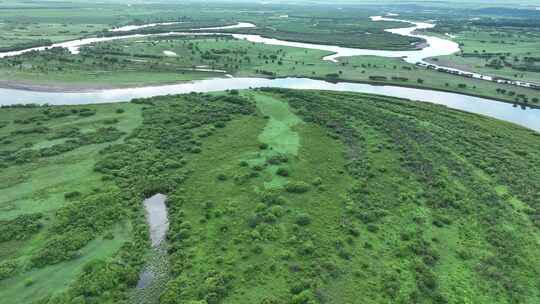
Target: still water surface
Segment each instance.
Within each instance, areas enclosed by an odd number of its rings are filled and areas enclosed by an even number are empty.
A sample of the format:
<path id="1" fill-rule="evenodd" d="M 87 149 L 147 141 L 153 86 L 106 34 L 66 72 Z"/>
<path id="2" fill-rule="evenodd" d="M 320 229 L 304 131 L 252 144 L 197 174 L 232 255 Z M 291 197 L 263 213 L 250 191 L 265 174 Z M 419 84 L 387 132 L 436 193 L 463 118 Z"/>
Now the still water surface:
<path id="1" fill-rule="evenodd" d="M 516 107 L 510 104 L 488 99 L 453 93 L 422 89 L 409 88 L 394 86 L 381 86 L 366 84 L 342 82 L 335 83 L 305 78 L 285 78 L 275 79 L 253 78 L 218 78 L 171 85 L 157 86 L 123 89 L 113 89 L 90 92 L 42 92 L 8 89 L 0 89 L 0 105 L 21 104 L 29 103 L 59 105 L 74 104 L 109 103 L 113 102 L 128 101 L 134 98 L 150 97 L 162 95 L 195 92 L 204 92 L 221 91 L 229 89 L 242 89 L 266 87 L 274 87 L 298 89 L 310 89 L 359 92 L 377 94 L 445 105 L 452 108 L 505 120 L 540 132 L 540 109 Z"/>
<path id="2" fill-rule="evenodd" d="M 167 210 L 165 202 L 167 198 L 164 194 L 157 194 L 143 201 L 143 204 L 146 211 L 146 217 L 150 231 L 151 249 L 147 255 L 146 262 L 142 271 L 139 275 L 139 280 L 136 287 L 131 294 L 131 303 L 138 304 L 151 304 L 158 303 L 160 293 L 169 278 L 169 262 L 165 244 L 165 240 L 169 225 Z"/>

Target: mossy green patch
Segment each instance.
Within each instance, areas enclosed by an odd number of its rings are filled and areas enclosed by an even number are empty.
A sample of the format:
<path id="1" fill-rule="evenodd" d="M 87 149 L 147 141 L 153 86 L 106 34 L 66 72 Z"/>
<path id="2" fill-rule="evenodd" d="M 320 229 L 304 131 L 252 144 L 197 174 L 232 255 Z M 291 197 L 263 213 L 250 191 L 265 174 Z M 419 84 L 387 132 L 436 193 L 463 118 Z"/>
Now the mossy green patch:
<path id="1" fill-rule="evenodd" d="M 300 144 L 299 134 L 292 129 L 302 121 L 291 111 L 288 104 L 273 97 L 263 94 L 257 94 L 255 98 L 257 107 L 261 112 L 264 115 L 268 117 L 268 122 L 263 131 L 259 136 L 260 141 L 269 145 L 275 152 L 293 155 L 297 155 Z"/>
<path id="2" fill-rule="evenodd" d="M 86 263 L 96 260 L 105 259 L 115 254 L 125 241 L 129 239 L 130 229 L 127 224 L 116 226 L 112 232 L 115 238 L 111 239 L 98 239 L 91 242 L 80 251 L 80 257 L 72 260 L 38 269 L 34 269 L 17 275 L 13 277 L 0 282 L 0 295 L 3 303 L 10 304 L 30 303 L 52 294 L 60 293 L 69 287 L 70 283 L 81 271 Z"/>

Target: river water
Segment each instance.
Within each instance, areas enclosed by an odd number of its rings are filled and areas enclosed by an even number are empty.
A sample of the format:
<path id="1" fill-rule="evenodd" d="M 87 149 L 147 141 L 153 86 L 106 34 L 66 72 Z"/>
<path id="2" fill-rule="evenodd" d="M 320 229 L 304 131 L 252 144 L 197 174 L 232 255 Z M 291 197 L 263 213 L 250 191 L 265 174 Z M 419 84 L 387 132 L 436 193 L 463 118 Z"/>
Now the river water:
<path id="1" fill-rule="evenodd" d="M 128 34 L 120 36 L 102 37 L 96 37 L 79 39 L 57 43 L 47 46 L 35 47 L 17 51 L 4 52 L 0 52 L 0 58 L 11 57 L 34 51 L 41 51 L 57 47 L 67 48 L 72 54 L 78 54 L 81 47 L 84 46 L 96 43 L 133 38 L 141 38 L 153 36 L 189 35 L 220 35 L 219 33 L 185 32 L 165 32 L 167 33 L 149 34 Z M 250 23 L 240 22 L 234 25 L 224 26 L 219 27 L 199 28 L 191 29 L 191 31 L 218 30 L 226 30 L 246 28 L 252 28 L 256 26 Z M 110 30 L 116 32 L 123 32 L 128 33 L 133 30 L 161 25 L 167 25 L 176 24 L 176 22 L 172 22 L 170 23 L 157 23 L 135 26 L 127 26 Z"/>
<path id="2" fill-rule="evenodd" d="M 126 35 L 109 37 L 101 37 L 87 38 L 57 43 L 50 46 L 38 47 L 17 51 L 0 53 L 0 58 L 14 56 L 33 51 L 42 51 L 54 47 L 61 47 L 66 48 L 73 54 L 79 53 L 80 47 L 94 43 L 133 38 L 141 38 L 151 36 L 194 35 L 204 36 L 215 35 L 229 35 L 237 39 L 241 39 L 256 43 L 321 50 L 333 53 L 324 57 L 323 60 L 338 62 L 339 58 L 354 56 L 375 56 L 393 58 L 401 58 L 408 63 L 417 64 L 444 72 L 488 81 L 492 81 L 525 87 L 530 87 L 535 84 L 527 82 L 504 79 L 496 79 L 490 76 L 438 65 L 426 62 L 425 59 L 432 57 L 450 55 L 460 51 L 459 44 L 454 41 L 432 36 L 418 34 L 417 31 L 433 28 L 436 24 L 391 18 L 397 14 L 388 14 L 387 17 L 377 16 L 369 17 L 374 21 L 389 21 L 409 23 L 413 26 L 403 28 L 387 29 L 386 31 L 399 35 L 424 39 L 428 45 L 420 50 L 404 51 L 394 51 L 351 48 L 329 45 L 295 42 L 263 37 L 259 35 L 210 32 L 204 31 L 213 31 L 255 28 L 255 24 L 244 22 L 226 26 L 190 29 L 191 32 L 170 32 L 154 34 L 136 34 L 130 35 L 129 32 L 137 29 L 153 27 L 160 25 L 174 25 L 182 22 L 155 23 L 142 25 L 134 25 L 111 29 L 110 31 L 127 33 Z"/>
<path id="3" fill-rule="evenodd" d="M 204 92 L 221 91 L 229 89 L 242 89 L 266 87 L 274 87 L 298 89 L 308 89 L 346 91 L 377 94 L 445 105 L 451 108 L 488 116 L 511 122 L 540 132 L 540 109 L 516 107 L 508 103 L 482 98 L 453 93 L 422 89 L 410 88 L 395 86 L 384 86 L 356 83 L 341 82 L 335 83 L 305 78 L 284 78 L 276 79 L 254 78 L 217 78 L 170 85 L 122 89 L 113 89 L 90 92 L 70 92 L 66 93 L 54 92 L 42 92 L 7 89 L 0 89 L 0 105 L 24 104 L 28 103 L 58 105 L 104 103 L 128 101 L 134 98 L 140 98 L 171 94 L 177 94 L 193 92 Z"/>
<path id="4" fill-rule="evenodd" d="M 199 92 L 219 91 L 229 89 L 242 89 L 262 87 L 276 87 L 302 89 L 314 89 L 348 91 L 378 94 L 446 105 L 452 108 L 493 117 L 515 123 L 540 132 L 540 111 L 536 109 L 524 109 L 493 100 L 430 90 L 407 88 L 395 86 L 379 86 L 346 82 L 334 83 L 303 78 L 264 79 L 260 78 L 230 78 L 228 79 L 211 79 L 180 84 L 123 89 L 112 89 L 89 92 L 45 92 L 10 89 L 0 89 L 0 105 L 7 105 L 28 103 L 57 105 L 62 104 L 80 104 L 128 101 L 133 98 L 150 97 L 160 95 Z M 433 28 L 434 24 L 383 17 L 370 17 L 375 21 L 396 21 L 413 23 L 411 27 L 386 30 L 395 34 L 423 38 L 428 42 L 428 46 L 420 50 L 408 51 L 393 51 L 358 49 L 286 41 L 262 37 L 257 35 L 232 34 L 233 37 L 258 43 L 323 50 L 334 53 L 322 59 L 336 62 L 340 57 L 366 55 L 401 58 L 410 63 L 425 64 L 424 59 L 435 56 L 448 55 L 459 51 L 458 43 L 441 38 L 414 34 L 417 30 Z M 55 46 L 68 48 L 72 53 L 77 53 L 81 46 L 99 42 L 137 37 L 179 35 L 215 35 L 220 33 L 208 33 L 203 30 L 219 30 L 253 28 L 255 24 L 241 22 L 234 25 L 201 29 L 195 33 L 178 33 L 174 32 L 145 35 L 130 35 L 110 37 L 87 38 L 55 44 Z M 0 53 L 0 57 L 13 56 L 27 52 L 43 50 L 48 47 L 39 47 L 15 52 Z M 135 29 L 160 25 L 150 24 L 113 29 L 127 33 Z M 493 80 L 490 77 L 476 74 L 471 77 Z"/>

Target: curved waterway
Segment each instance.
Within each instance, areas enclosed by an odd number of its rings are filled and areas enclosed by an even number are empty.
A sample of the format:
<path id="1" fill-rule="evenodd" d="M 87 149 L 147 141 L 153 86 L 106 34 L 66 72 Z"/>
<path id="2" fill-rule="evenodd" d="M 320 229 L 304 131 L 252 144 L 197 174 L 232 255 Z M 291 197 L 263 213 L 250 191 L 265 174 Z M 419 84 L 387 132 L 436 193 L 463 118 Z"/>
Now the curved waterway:
<path id="1" fill-rule="evenodd" d="M 4 52 L 0 52 L 0 58 L 11 57 L 34 51 L 42 51 L 53 48 L 59 47 L 68 49 L 73 54 L 79 54 L 80 47 L 97 43 L 118 40 L 133 38 L 141 38 L 153 36 L 189 35 L 225 35 L 218 33 L 202 33 L 199 31 L 211 30 L 225 30 L 247 28 L 252 28 L 256 26 L 250 23 L 240 22 L 234 25 L 215 27 L 189 29 L 192 31 L 198 31 L 200 32 L 171 32 L 152 34 L 128 34 L 119 36 L 86 38 L 68 41 L 57 43 L 47 46 L 36 47 L 17 51 Z M 158 23 L 135 26 L 128 26 L 109 30 L 111 31 L 128 33 L 133 30 L 161 25 L 165 25 L 176 24 L 176 22 L 169 23 Z"/>
<path id="2" fill-rule="evenodd" d="M 378 16 L 371 16 L 371 21 L 389 21 L 409 23 L 413 26 L 403 28 L 387 29 L 387 32 L 399 35 L 424 39 L 427 46 L 418 50 L 406 51 L 396 51 L 350 48 L 337 46 L 288 41 L 249 34 L 236 34 L 204 31 L 212 31 L 254 28 L 255 24 L 244 22 L 226 26 L 190 29 L 190 32 L 171 32 L 152 34 L 129 34 L 130 31 L 162 25 L 174 25 L 182 22 L 155 23 L 142 25 L 134 25 L 111 29 L 110 31 L 127 33 L 120 36 L 87 38 L 63 42 L 47 46 L 38 47 L 17 51 L 0 53 L 0 58 L 14 56 L 33 51 L 41 51 L 55 47 L 67 48 L 73 54 L 79 53 L 80 47 L 96 43 L 124 39 L 154 36 L 193 35 L 207 36 L 214 35 L 228 35 L 235 38 L 257 43 L 319 50 L 331 52 L 332 54 L 324 57 L 323 60 L 338 62 L 339 58 L 355 56 L 375 56 L 393 58 L 400 58 L 409 63 L 419 65 L 447 73 L 494 82 L 526 87 L 536 87 L 540 85 L 534 83 L 498 78 L 426 62 L 425 59 L 438 56 L 450 55 L 460 51 L 459 44 L 454 41 L 432 36 L 418 34 L 417 31 L 435 27 L 435 24 Z M 395 14 L 389 14 L 386 16 L 398 16 Z"/>
<path id="3" fill-rule="evenodd" d="M 511 104 L 488 99 L 453 93 L 422 89 L 410 88 L 395 86 L 384 86 L 356 83 L 340 82 L 334 83 L 306 78 L 282 78 L 276 79 L 254 78 L 218 78 L 171 85 L 155 86 L 134 88 L 105 90 L 88 92 L 43 92 L 8 89 L 0 89 L 0 105 L 29 104 L 27 103 L 58 105 L 105 103 L 128 101 L 134 98 L 140 98 L 171 94 L 177 94 L 195 92 L 204 92 L 221 91 L 229 89 L 242 89 L 268 87 L 275 87 L 297 89 L 309 89 L 343 91 L 377 94 L 445 105 L 451 108 L 488 116 L 511 122 L 540 132 L 540 109 L 516 107 Z"/>
<path id="4" fill-rule="evenodd" d="M 165 204 L 167 197 L 162 194 L 157 194 L 143 201 L 146 214 L 146 218 L 149 226 L 151 245 L 151 249 L 148 254 L 146 263 L 143 270 L 140 274 L 138 283 L 131 296 L 132 303 L 158 303 L 159 295 L 169 278 L 169 262 L 165 245 L 166 234 L 169 228 L 167 209 Z"/>

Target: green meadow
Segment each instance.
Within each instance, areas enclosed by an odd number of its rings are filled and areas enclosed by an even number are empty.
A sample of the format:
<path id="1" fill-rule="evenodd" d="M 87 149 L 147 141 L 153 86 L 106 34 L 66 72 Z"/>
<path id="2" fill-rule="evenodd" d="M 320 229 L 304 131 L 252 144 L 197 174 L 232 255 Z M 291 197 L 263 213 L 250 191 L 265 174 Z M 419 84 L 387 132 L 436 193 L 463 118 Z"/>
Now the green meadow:
<path id="1" fill-rule="evenodd" d="M 155 193 L 166 194 L 170 225 L 167 240 L 170 280 L 157 290 L 159 303 L 352 303 L 360 299 L 366 303 L 509 303 L 534 303 L 538 301 L 538 211 L 540 206 L 537 195 L 538 134 L 512 124 L 435 105 L 366 94 L 273 89 L 200 94 L 172 95 L 116 104 L 48 107 L 12 107 L 0 109 L 2 144 L 3 202 L 1 241 L 1 295 L 11 303 L 130 303 L 148 248 L 148 233 L 141 200 Z"/>
<path id="2" fill-rule="evenodd" d="M 0 221 L 0 303 L 12 304 L 456 304 L 540 304 L 540 133 L 503 121 L 438 105 L 378 95 L 331 91 L 265 88 L 136 98 L 107 104 L 65 105 L 9 105 L 0 97 Z M 134 1 L 40 0 L 14 1 L 0 0 L 0 53 L 82 38 L 121 35 L 108 30 L 119 26 L 166 22 L 173 24 L 137 29 L 129 34 L 153 34 L 173 31 L 189 33 L 182 35 L 133 37 L 84 46 L 77 55 L 59 47 L 0 59 L 0 87 L 61 91 L 79 91 L 167 84 L 226 77 L 288 78 L 294 77 L 423 88 L 484 97 L 524 106 L 539 107 L 539 90 L 447 74 L 391 58 L 364 56 L 340 58 L 338 63 L 322 60 L 329 52 L 254 43 L 224 35 L 197 36 L 192 29 L 252 22 L 258 27 L 224 30 L 226 34 L 243 33 L 294 41 L 371 49 L 414 50 L 423 40 L 387 33 L 385 29 L 405 26 L 402 22 L 373 22 L 368 17 L 397 11 L 403 19 L 436 21 L 427 34 L 454 39 L 463 50 L 457 54 L 428 59 L 435 63 L 514 80 L 539 82 L 540 11 L 532 0 L 505 1 L 339 1 L 335 3 L 305 0 L 284 3 L 268 2 Z M 164 242 L 152 248 L 150 225 L 143 201 L 157 194 L 164 194 L 168 223 Z"/>

